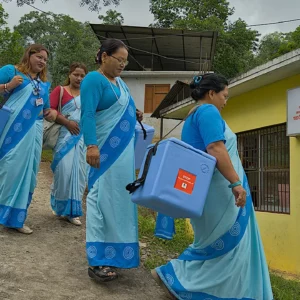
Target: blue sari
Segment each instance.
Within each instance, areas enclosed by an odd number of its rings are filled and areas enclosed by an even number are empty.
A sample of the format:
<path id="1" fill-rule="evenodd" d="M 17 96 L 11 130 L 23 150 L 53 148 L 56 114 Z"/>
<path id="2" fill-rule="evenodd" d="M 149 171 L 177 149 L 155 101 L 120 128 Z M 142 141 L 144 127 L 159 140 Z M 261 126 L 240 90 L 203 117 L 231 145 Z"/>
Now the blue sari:
<path id="1" fill-rule="evenodd" d="M 61 126 L 57 143 L 54 152 L 53 163 L 52 161 L 51 168 L 54 174 L 54 179 L 51 188 L 51 206 L 56 215 L 61 216 L 65 216 L 72 218 L 82 216 L 82 199 L 86 186 L 86 161 L 85 159 L 86 149 L 84 145 L 82 133 L 78 135 L 72 135 L 65 126 Z M 77 96 L 62 107 L 62 114 L 68 116 L 68 119 L 80 123 L 81 108 L 80 96 Z"/>
<path id="2" fill-rule="evenodd" d="M 40 82 L 40 97 L 43 98 L 43 105 L 36 106 L 36 100 L 38 96 L 34 95 L 32 86 L 29 79 L 23 73 L 17 72 L 17 75 L 22 75 L 25 81 L 13 91 L 6 105 L 12 109 L 12 113 L 8 122 L 5 127 L 3 132 L 0 137 L 0 224 L 7 227 L 18 228 L 22 228 L 27 216 L 27 210 L 31 202 L 33 193 L 36 186 L 36 179 L 40 162 L 42 147 L 43 121 L 43 108 L 49 108 L 49 83 Z M 14 75 L 14 66 L 7 66 L 0 69 L 0 77 L 4 78 L 3 74 L 7 72 L 13 74 L 8 76 L 6 82 L 10 81 Z"/>
<path id="3" fill-rule="evenodd" d="M 121 268 L 133 268 L 139 266 L 139 247 L 138 242 L 137 207 L 131 201 L 131 197 L 125 188 L 127 184 L 133 181 L 135 177 L 134 156 L 134 135 L 136 120 L 136 110 L 134 102 L 124 82 L 120 78 L 116 78 L 121 91 L 120 99 L 107 109 L 97 112 L 95 117 L 96 119 L 97 141 L 100 152 L 100 169 L 90 168 L 88 181 L 89 191 L 87 198 L 87 220 L 86 243 L 86 250 L 88 261 L 90 266 L 111 266 Z"/>
<path id="4" fill-rule="evenodd" d="M 178 259 L 172 260 L 167 264 L 156 269 L 158 274 L 171 293 L 179 299 L 214 300 L 272 300 L 273 298 L 268 269 L 252 203 L 250 189 L 237 150 L 236 136 L 226 124 L 225 129 L 226 147 L 236 172 L 242 180 L 243 186 L 247 192 L 246 204 L 244 208 L 236 208 L 234 197 L 227 181 L 220 172 L 216 169 L 212 179 L 202 217 L 191 221 L 195 233 L 194 243 L 188 247 Z"/>

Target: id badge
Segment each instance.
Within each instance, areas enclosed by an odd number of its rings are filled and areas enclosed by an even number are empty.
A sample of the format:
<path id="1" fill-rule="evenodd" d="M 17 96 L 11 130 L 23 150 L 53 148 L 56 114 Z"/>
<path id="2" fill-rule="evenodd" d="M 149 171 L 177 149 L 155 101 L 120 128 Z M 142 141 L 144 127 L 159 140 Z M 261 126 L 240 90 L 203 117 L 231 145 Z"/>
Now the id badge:
<path id="1" fill-rule="evenodd" d="M 43 99 L 42 98 L 38 98 L 38 100 L 37 98 L 35 102 L 36 106 L 40 106 L 44 104 Z"/>

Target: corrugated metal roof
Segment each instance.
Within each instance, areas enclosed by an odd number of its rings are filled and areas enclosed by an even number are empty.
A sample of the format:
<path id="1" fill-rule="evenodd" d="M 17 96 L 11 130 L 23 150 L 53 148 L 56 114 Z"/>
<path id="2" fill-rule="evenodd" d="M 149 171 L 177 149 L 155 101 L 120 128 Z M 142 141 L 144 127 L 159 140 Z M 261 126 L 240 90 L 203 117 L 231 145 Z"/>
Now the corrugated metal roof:
<path id="1" fill-rule="evenodd" d="M 181 81 L 176 81 L 176 82 L 172 87 L 169 92 L 165 97 L 160 104 L 156 109 L 151 116 L 151 117 L 160 118 L 162 115 L 163 110 L 170 107 L 170 106 L 175 105 L 180 102 L 188 98 L 190 98 L 191 92 L 191 90 L 188 84 Z"/>
<path id="2" fill-rule="evenodd" d="M 129 48 L 129 64 L 125 70 L 137 71 L 141 70 L 164 71 L 210 71 L 215 51 L 216 42 L 218 33 L 215 31 L 208 31 L 200 32 L 184 30 L 166 29 L 146 27 L 125 26 L 115 25 L 89 24 L 100 41 L 100 42 L 108 38 L 112 38 L 121 39 Z"/>

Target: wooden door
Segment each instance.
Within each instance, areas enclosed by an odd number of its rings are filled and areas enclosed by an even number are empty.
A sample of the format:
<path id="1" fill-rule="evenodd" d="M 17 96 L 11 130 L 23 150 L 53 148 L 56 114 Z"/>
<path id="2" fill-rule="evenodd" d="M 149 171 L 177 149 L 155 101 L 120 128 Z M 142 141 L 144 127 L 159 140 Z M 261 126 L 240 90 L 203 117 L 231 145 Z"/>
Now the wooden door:
<path id="1" fill-rule="evenodd" d="M 170 89 L 170 84 L 157 84 L 153 85 L 147 84 L 145 86 L 145 95 L 144 112 L 147 113 L 153 113 L 153 112 L 159 105 L 164 98 L 168 93 Z"/>

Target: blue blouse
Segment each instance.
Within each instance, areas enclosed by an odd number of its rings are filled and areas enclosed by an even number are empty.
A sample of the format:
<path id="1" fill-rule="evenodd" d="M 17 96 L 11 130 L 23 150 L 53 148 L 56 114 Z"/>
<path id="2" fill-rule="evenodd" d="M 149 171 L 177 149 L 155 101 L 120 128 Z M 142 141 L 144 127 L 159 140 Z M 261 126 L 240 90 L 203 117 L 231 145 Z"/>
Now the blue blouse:
<path id="1" fill-rule="evenodd" d="M 225 141 L 225 134 L 224 136 L 225 128 L 225 123 L 221 116 L 219 111 L 214 105 L 208 104 L 204 104 L 198 108 L 195 113 L 191 114 L 187 119 L 183 127 L 182 134 L 182 141 L 186 142 L 195 148 L 205 151 L 208 145 L 214 142 L 221 141 Z"/>
<path id="2" fill-rule="evenodd" d="M 19 75 L 23 77 L 24 79 L 28 81 L 29 80 L 27 76 L 16 69 L 15 66 L 11 65 L 7 65 L 0 68 L 0 84 L 3 84 L 8 83 L 12 80 L 14 76 Z M 50 108 L 49 97 L 49 91 L 47 91 L 48 95 L 45 97 L 43 97 L 44 103 L 43 109 L 47 109 Z M 38 83 L 36 80 L 35 82 L 36 86 Z"/>
<path id="3" fill-rule="evenodd" d="M 83 133 L 86 146 L 87 145 L 97 145 L 95 113 L 98 111 L 107 109 L 113 105 L 117 101 L 121 94 L 120 88 L 114 84 L 109 82 L 107 78 L 97 71 L 93 71 L 88 74 L 83 80 L 81 84 L 80 90 L 81 104 L 81 129 Z M 112 87 L 114 90 L 113 92 Z"/>

